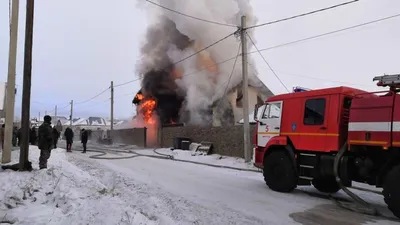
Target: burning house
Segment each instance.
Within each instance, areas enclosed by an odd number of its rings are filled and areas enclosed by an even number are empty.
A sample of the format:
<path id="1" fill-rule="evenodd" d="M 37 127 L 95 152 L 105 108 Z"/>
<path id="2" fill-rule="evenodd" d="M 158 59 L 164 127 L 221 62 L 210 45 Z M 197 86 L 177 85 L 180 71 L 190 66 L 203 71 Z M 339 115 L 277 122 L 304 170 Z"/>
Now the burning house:
<path id="1" fill-rule="evenodd" d="M 233 35 L 227 39 L 203 51 L 204 47 L 217 41 L 230 33 L 236 32 L 234 27 L 215 25 L 188 18 L 183 18 L 179 15 L 150 5 L 145 6 L 153 22 L 148 28 L 141 51 L 142 58 L 137 65 L 138 74 L 142 78 L 141 87 L 132 101 L 137 107 L 137 118 L 147 124 L 154 124 L 183 123 L 208 126 L 212 125 L 233 124 L 244 116 L 240 114 L 241 108 L 241 94 L 240 87 L 242 76 L 241 72 L 242 68 L 240 55 L 234 67 L 234 60 L 220 63 L 237 55 L 240 42 L 238 38 Z M 252 9 L 248 0 L 225 0 L 215 1 L 211 0 L 193 1 L 161 0 L 157 2 L 164 6 L 178 11 L 184 9 L 186 13 L 206 19 L 228 24 L 240 24 L 241 15 L 246 15 L 248 26 L 255 25 L 257 21 L 252 12 Z M 252 109 L 255 103 L 272 95 L 271 91 L 262 83 L 255 73 L 249 74 L 250 105 Z M 254 65 L 251 55 L 249 55 L 248 62 Z M 253 36 L 252 30 L 248 30 L 248 35 Z M 249 42 L 248 50 L 252 47 Z"/>

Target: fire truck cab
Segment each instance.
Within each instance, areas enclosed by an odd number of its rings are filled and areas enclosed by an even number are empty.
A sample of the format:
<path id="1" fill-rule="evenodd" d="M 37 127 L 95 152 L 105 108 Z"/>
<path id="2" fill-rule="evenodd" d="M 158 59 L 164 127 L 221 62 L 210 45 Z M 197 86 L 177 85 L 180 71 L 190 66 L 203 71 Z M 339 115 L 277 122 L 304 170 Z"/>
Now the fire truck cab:
<path id="1" fill-rule="evenodd" d="M 264 180 L 271 190 L 282 192 L 290 192 L 299 185 L 312 185 L 321 192 L 332 193 L 339 191 L 341 187 L 351 187 L 353 181 L 365 183 L 379 187 L 383 187 L 384 198 L 389 208 L 396 216 L 400 218 L 400 98 L 398 94 L 400 87 L 400 75 L 387 75 L 373 78 L 378 81 L 378 86 L 389 86 L 391 90 L 372 93 L 349 87 L 338 87 L 315 90 L 309 90 L 279 95 L 269 98 L 264 105 L 257 105 L 254 112 L 254 118 L 257 122 L 254 138 L 255 156 L 255 166 L 263 170 Z"/>

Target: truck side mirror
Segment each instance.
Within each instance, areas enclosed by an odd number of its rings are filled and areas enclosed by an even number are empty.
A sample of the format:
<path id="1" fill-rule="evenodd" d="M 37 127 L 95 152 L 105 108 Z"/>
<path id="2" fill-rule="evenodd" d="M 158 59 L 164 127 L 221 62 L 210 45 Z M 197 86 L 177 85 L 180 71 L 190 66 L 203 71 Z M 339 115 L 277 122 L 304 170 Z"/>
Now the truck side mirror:
<path id="1" fill-rule="evenodd" d="M 256 121 L 257 123 L 258 119 L 258 109 L 263 105 L 259 104 L 256 104 L 254 110 L 253 118 L 255 122 Z"/>

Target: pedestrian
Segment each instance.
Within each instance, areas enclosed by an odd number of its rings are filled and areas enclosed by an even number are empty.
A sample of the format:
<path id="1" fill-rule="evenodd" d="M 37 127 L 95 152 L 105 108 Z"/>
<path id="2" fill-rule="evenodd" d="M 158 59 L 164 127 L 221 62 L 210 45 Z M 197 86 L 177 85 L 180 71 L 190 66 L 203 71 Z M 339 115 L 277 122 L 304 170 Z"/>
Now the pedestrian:
<path id="1" fill-rule="evenodd" d="M 32 127 L 30 131 L 30 141 L 31 145 L 36 145 L 37 143 L 37 132 L 35 127 Z"/>
<path id="2" fill-rule="evenodd" d="M 39 169 L 43 169 L 47 168 L 47 162 L 50 157 L 52 147 L 53 143 L 53 139 L 51 123 L 51 118 L 49 115 L 45 115 L 47 116 L 44 116 L 44 122 L 39 126 L 38 137 L 39 137 L 38 142 L 38 146 L 40 150 L 39 165 Z"/>
<path id="3" fill-rule="evenodd" d="M 55 126 L 54 126 L 52 130 L 53 138 L 53 142 L 54 148 L 57 148 L 57 145 L 60 135 L 59 131 L 57 130 Z"/>
<path id="4" fill-rule="evenodd" d="M 66 140 L 67 146 L 66 145 L 67 152 L 72 152 L 72 146 L 74 134 L 71 128 L 69 127 L 68 126 L 65 130 L 64 135 Z"/>
<path id="5" fill-rule="evenodd" d="M 0 135 L 1 149 L 4 150 L 4 143 L 5 129 L 5 124 L 2 124 L 1 128 L 0 129 Z"/>
<path id="6" fill-rule="evenodd" d="M 17 145 L 17 140 L 18 130 L 17 126 L 14 126 L 13 129 L 12 143 L 13 147 L 16 147 Z"/>
<path id="7" fill-rule="evenodd" d="M 19 147 L 20 145 L 21 139 L 22 139 L 21 135 L 22 131 L 20 127 L 17 132 L 17 134 L 18 143 L 17 143 Z"/>
<path id="8" fill-rule="evenodd" d="M 81 131 L 81 142 L 83 146 L 83 150 L 82 153 L 86 153 L 87 147 L 88 138 L 88 134 L 87 130 L 83 129 Z"/>

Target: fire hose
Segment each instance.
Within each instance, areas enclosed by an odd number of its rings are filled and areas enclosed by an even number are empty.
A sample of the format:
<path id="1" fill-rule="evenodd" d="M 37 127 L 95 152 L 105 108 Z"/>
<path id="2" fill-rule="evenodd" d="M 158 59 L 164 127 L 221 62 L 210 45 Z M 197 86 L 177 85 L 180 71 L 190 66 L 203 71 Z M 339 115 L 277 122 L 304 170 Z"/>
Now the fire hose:
<path id="1" fill-rule="evenodd" d="M 356 212 L 369 215 L 385 217 L 375 208 L 367 202 L 344 186 L 339 175 L 339 164 L 343 156 L 347 149 L 347 142 L 345 142 L 345 143 L 340 149 L 335 158 L 334 163 L 334 174 L 336 181 L 342 190 L 350 197 L 354 200 L 355 204 L 355 205 L 346 204 L 342 202 L 341 202 L 336 198 L 331 195 L 330 196 L 333 201 L 340 207 Z"/>
<path id="2" fill-rule="evenodd" d="M 242 168 L 228 166 L 211 164 L 209 163 L 198 162 L 194 161 L 178 159 L 175 158 L 171 155 L 160 153 L 156 150 L 159 148 L 156 148 L 152 151 L 157 155 L 153 155 L 143 154 L 133 150 L 126 150 L 128 151 L 120 150 L 87 150 L 87 152 L 95 152 L 100 154 L 98 154 L 89 156 L 89 158 L 98 159 L 114 160 L 121 159 L 126 159 L 138 157 L 144 157 L 162 159 L 175 161 L 194 164 L 207 166 L 211 167 L 229 169 L 241 171 L 251 172 L 255 172 L 259 173 L 260 171 L 258 170 Z M 112 152 L 130 154 L 134 154 L 130 156 L 112 157 L 101 157 L 107 154 L 107 152 Z M 82 151 L 80 150 L 72 150 L 75 151 Z"/>
<path id="3" fill-rule="evenodd" d="M 173 155 L 166 154 L 158 152 L 158 148 L 154 148 L 153 151 L 156 155 L 143 154 L 133 150 L 87 150 L 87 152 L 95 152 L 99 154 L 89 156 L 89 158 L 100 159 L 114 160 L 119 159 L 126 159 L 138 157 L 144 157 L 160 159 L 169 160 L 180 162 L 206 166 L 218 168 L 230 169 L 234 170 L 250 172 L 260 172 L 259 170 L 240 168 L 221 165 L 218 165 L 207 163 L 178 159 L 174 158 Z M 334 163 L 334 173 L 336 181 L 340 187 L 350 198 L 354 200 L 355 205 L 347 204 L 336 197 L 329 195 L 329 198 L 334 201 L 335 204 L 344 209 L 363 214 L 382 217 L 388 220 L 395 221 L 399 221 L 391 217 L 386 216 L 381 213 L 375 208 L 370 204 L 344 186 L 338 173 L 340 160 L 341 160 L 347 148 L 346 143 L 339 151 L 335 158 Z M 107 154 L 107 152 L 113 152 L 129 154 L 134 154 L 130 156 L 112 157 L 101 157 Z M 376 193 L 376 192 L 369 190 L 361 188 L 355 188 L 360 190 L 365 191 Z M 81 151 L 79 150 L 73 150 L 76 151 Z"/>

